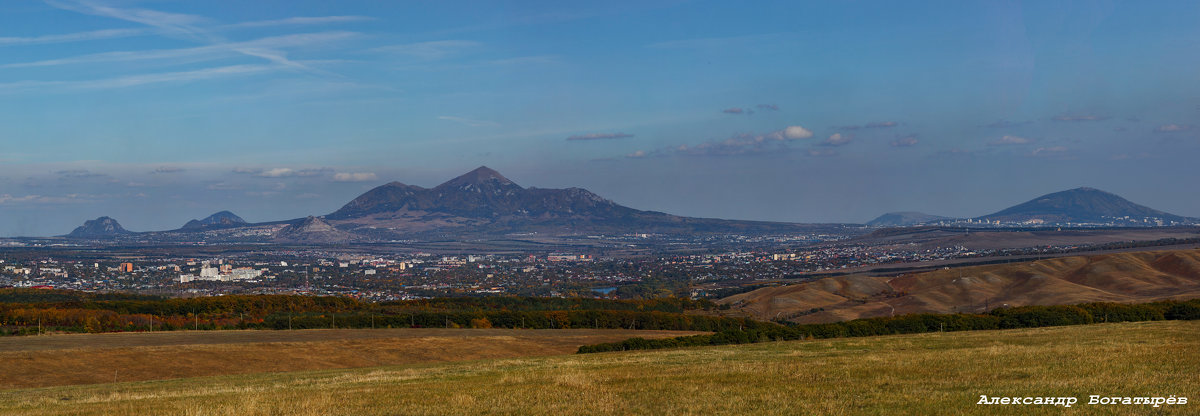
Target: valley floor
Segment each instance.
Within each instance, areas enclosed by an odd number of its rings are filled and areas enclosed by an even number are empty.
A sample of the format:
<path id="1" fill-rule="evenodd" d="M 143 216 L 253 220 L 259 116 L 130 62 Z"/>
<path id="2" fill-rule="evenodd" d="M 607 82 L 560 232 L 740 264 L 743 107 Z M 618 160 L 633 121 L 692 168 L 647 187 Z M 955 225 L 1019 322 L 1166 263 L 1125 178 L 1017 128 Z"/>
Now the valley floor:
<path id="1" fill-rule="evenodd" d="M 1200 414 L 1200 321 L 1162 321 L 994 331 L 925 334 L 773 343 L 651 351 L 482 360 L 462 362 L 227 376 L 0 391 L 0 414 L 193 414 L 197 415 L 268 414 L 738 414 Z M 1071 396 L 1080 399 L 1070 410 L 1046 405 L 977 405 L 981 395 L 996 397 L 1036 397 Z M 1089 395 L 1139 397 L 1188 397 L 1188 405 L 1087 405 Z"/>

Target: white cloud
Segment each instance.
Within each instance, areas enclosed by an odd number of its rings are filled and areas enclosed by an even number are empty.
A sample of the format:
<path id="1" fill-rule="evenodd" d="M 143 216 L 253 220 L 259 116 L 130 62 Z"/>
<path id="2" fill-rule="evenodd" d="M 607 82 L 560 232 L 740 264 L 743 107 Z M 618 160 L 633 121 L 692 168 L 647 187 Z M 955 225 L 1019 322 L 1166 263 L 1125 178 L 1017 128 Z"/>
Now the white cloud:
<path id="1" fill-rule="evenodd" d="M 794 140 L 799 139 L 807 139 L 813 137 L 813 133 L 809 130 L 801 126 L 795 125 L 797 126 L 789 126 L 783 130 L 783 135 L 785 138 Z"/>
<path id="2" fill-rule="evenodd" d="M 643 150 L 638 150 L 634 152 L 626 155 L 626 157 L 631 158 L 643 158 L 647 156 L 647 152 Z"/>
<path id="3" fill-rule="evenodd" d="M 834 133 L 821 143 L 821 145 L 828 146 L 842 146 L 847 144 L 852 141 L 852 136 L 848 135 L 844 135 L 840 133 Z"/>
<path id="4" fill-rule="evenodd" d="M 377 174 L 369 172 L 347 173 L 343 173 L 339 172 L 334 174 L 333 179 L 338 182 L 360 182 L 377 180 Z"/>

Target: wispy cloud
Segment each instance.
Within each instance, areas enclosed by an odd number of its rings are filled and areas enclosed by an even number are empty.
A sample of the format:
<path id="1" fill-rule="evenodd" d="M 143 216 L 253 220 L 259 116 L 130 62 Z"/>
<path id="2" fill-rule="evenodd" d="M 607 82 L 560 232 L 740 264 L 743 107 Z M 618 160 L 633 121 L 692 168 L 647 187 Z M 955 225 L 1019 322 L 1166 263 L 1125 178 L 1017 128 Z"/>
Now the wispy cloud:
<path id="1" fill-rule="evenodd" d="M 176 173 L 185 171 L 185 169 L 179 167 L 169 166 L 162 166 L 156 168 L 149 173 L 154 174 L 163 174 Z"/>
<path id="2" fill-rule="evenodd" d="M 573 135 L 566 138 L 567 141 L 580 141 L 603 140 L 618 139 L 634 137 L 634 135 L 621 132 L 617 133 L 596 133 L 580 135 Z"/>
<path id="3" fill-rule="evenodd" d="M 83 55 L 73 57 L 27 62 L 13 63 L 0 66 L 1 68 L 56 66 L 61 65 L 86 64 L 156 60 L 164 60 L 194 62 L 219 59 L 243 54 L 235 50 L 271 49 L 318 45 L 360 37 L 360 33 L 335 31 L 315 33 L 297 34 L 269 37 L 248 41 L 188 48 L 135 51 L 117 51 Z"/>
<path id="4" fill-rule="evenodd" d="M 829 148 L 815 148 L 813 149 L 807 149 L 804 154 L 811 157 L 828 157 L 835 156 L 838 154 L 836 150 Z"/>
<path id="5" fill-rule="evenodd" d="M 44 0 L 47 4 L 60 9 L 72 11 L 84 14 L 106 17 L 133 22 L 161 29 L 170 33 L 199 40 L 209 40 L 208 34 L 195 26 L 205 23 L 208 19 L 194 15 L 164 12 L 139 8 L 122 8 L 114 7 L 87 0 L 70 1 L 54 0 Z"/>
<path id="6" fill-rule="evenodd" d="M 809 130 L 799 125 L 786 127 L 785 129 L 764 134 L 741 134 L 722 140 L 711 141 L 693 145 L 683 145 L 664 147 L 651 152 L 639 151 L 626 156 L 632 158 L 641 158 L 653 156 L 667 156 L 671 155 L 690 156 L 733 156 L 772 153 L 792 150 L 789 146 L 790 142 L 811 138 L 814 134 Z"/>
<path id="7" fill-rule="evenodd" d="M 722 110 L 723 113 L 730 114 L 742 114 L 746 111 L 742 108 L 735 107 L 733 108 L 729 108 Z"/>
<path id="8" fill-rule="evenodd" d="M 105 174 L 93 172 L 85 169 L 69 169 L 67 170 L 61 170 L 54 172 L 57 176 L 64 178 L 84 178 L 99 177 L 106 176 Z"/>
<path id="9" fill-rule="evenodd" d="M 1009 135 L 1005 135 L 998 139 L 992 141 L 987 144 L 994 146 L 1011 145 L 1016 145 L 1027 144 L 1031 142 L 1029 139 L 1021 137 Z"/>
<path id="10" fill-rule="evenodd" d="M 893 147 L 909 147 L 916 146 L 919 142 L 916 134 L 911 134 L 903 136 L 897 138 L 889 144 Z"/>
<path id="11" fill-rule="evenodd" d="M 1166 133 L 1187 131 L 1192 129 L 1194 127 L 1192 125 L 1182 124 L 1166 124 L 1158 126 L 1154 130 L 1154 132 L 1159 133 Z"/>
<path id="12" fill-rule="evenodd" d="M 454 116 L 438 116 L 437 119 L 449 121 L 474 127 L 493 127 L 500 126 L 500 124 L 495 122 Z"/>
<path id="13" fill-rule="evenodd" d="M 468 50 L 480 47 L 482 43 L 473 41 L 463 40 L 442 40 L 436 41 L 391 45 L 374 48 L 370 51 L 410 56 L 422 60 L 439 60 L 451 56 L 460 54 Z"/>
<path id="14" fill-rule="evenodd" d="M 660 49 L 700 49 L 727 48 L 750 43 L 759 43 L 774 40 L 780 38 L 782 34 L 758 34 L 752 35 L 724 37 L 697 38 L 667 41 L 652 43 L 645 46 L 649 48 Z"/>
<path id="15" fill-rule="evenodd" d="M 901 124 L 895 121 L 880 121 L 878 122 L 870 122 L 863 125 L 852 125 L 840 126 L 839 129 L 849 131 L 857 130 L 862 128 L 871 129 L 879 129 L 895 127 Z"/>
<path id="16" fill-rule="evenodd" d="M 344 173 L 340 172 L 334 174 L 333 179 L 338 182 L 358 182 L 373 181 L 377 180 L 377 174 L 370 172 Z"/>
<path id="17" fill-rule="evenodd" d="M 491 60 L 484 62 L 485 65 L 504 66 L 544 65 L 551 64 L 556 64 L 560 62 L 558 56 L 548 55 L 537 55 L 535 56 L 525 56 L 499 59 Z"/>
<path id="18" fill-rule="evenodd" d="M 1030 154 L 1029 156 L 1038 157 L 1061 156 L 1067 152 L 1068 148 L 1061 146 L 1056 146 L 1052 147 L 1040 147 L 1034 150 Z"/>
<path id="19" fill-rule="evenodd" d="M 149 32 L 143 29 L 107 29 L 102 30 L 30 37 L 0 37 L 0 46 L 15 45 L 31 45 L 61 43 L 110 39 L 144 35 Z"/>
<path id="20" fill-rule="evenodd" d="M 258 28 L 265 27 L 303 25 L 314 25 L 347 23 L 376 20 L 375 18 L 367 16 L 359 16 L 350 15 L 346 16 L 326 16 L 304 17 L 292 17 L 280 19 L 243 22 L 219 26 L 220 29 Z"/>
<path id="21" fill-rule="evenodd" d="M 779 106 L 775 104 L 759 104 L 755 106 L 755 107 L 760 110 L 767 111 L 777 111 L 779 110 Z"/>
<path id="22" fill-rule="evenodd" d="M 834 133 L 825 140 L 820 143 L 823 146 L 835 147 L 842 146 L 848 144 L 853 141 L 853 137 L 850 135 L 844 135 L 841 133 Z"/>
<path id="23" fill-rule="evenodd" d="M 58 196 L 30 195 L 18 196 L 14 196 L 10 194 L 0 194 L 0 205 L 31 204 L 55 204 L 88 202 L 95 198 L 91 195 L 73 194 Z"/>
<path id="24" fill-rule="evenodd" d="M 1015 122 L 1007 120 L 1002 119 L 992 123 L 984 125 L 981 127 L 994 128 L 1006 128 L 1024 125 L 1032 123 L 1031 121 Z"/>
<path id="25" fill-rule="evenodd" d="M 278 70 L 277 66 L 263 65 L 233 65 L 190 71 L 144 74 L 98 80 L 76 81 L 25 81 L 0 84 L 0 92 L 44 92 L 49 89 L 70 90 L 98 90 L 124 88 L 152 84 L 205 80 L 237 76 L 241 76 Z"/>
<path id="26" fill-rule="evenodd" d="M 256 175 L 262 177 L 276 178 L 285 177 L 308 177 L 320 175 L 331 170 L 327 168 L 306 169 L 278 168 L 273 168 L 258 172 Z"/>
<path id="27" fill-rule="evenodd" d="M 296 169 L 284 167 L 271 168 L 267 169 L 261 168 L 251 168 L 240 167 L 232 169 L 231 173 L 242 174 L 270 178 L 297 177 L 309 177 L 321 175 L 333 170 L 329 168 L 316 168 Z"/>
<path id="28" fill-rule="evenodd" d="M 1064 122 L 1075 122 L 1098 121 L 1102 121 L 1110 119 L 1112 118 L 1110 116 L 1106 116 L 1091 114 L 1060 114 L 1052 118 L 1053 121 Z"/>
<path id="29" fill-rule="evenodd" d="M 328 75 L 328 73 L 287 58 L 286 54 L 280 51 L 264 47 L 241 47 L 224 39 L 212 30 L 204 26 L 210 20 L 201 16 L 185 14 L 164 12 L 141 8 L 127 8 L 115 7 L 88 0 L 43 0 L 52 6 L 65 10 L 138 23 L 157 29 L 164 35 L 191 40 L 211 45 L 225 47 L 242 55 L 264 59 L 275 64 L 317 74 Z"/>

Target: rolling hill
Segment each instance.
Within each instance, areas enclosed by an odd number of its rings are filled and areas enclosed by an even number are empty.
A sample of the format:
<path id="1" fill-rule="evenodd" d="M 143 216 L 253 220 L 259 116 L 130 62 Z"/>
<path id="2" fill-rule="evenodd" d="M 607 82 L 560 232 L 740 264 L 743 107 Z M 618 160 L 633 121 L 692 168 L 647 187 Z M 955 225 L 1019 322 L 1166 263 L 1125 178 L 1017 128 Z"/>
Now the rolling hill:
<path id="1" fill-rule="evenodd" d="M 793 285 L 764 288 L 722 299 L 720 303 L 729 304 L 742 313 L 758 319 L 783 318 L 803 323 L 815 323 L 915 313 L 981 312 L 1002 306 L 1074 304 L 1089 302 L 1141 302 L 1165 299 L 1183 299 L 1200 298 L 1200 250 L 1179 250 L 1124 253 L 1093 256 L 1063 257 L 1026 263 L 967 267 L 904 275 L 897 277 L 877 277 L 858 275 L 832 277 Z"/>
<path id="2" fill-rule="evenodd" d="M 1159 220 L 1166 222 L 1189 222 L 1189 218 L 1157 210 L 1131 202 L 1117 195 L 1092 188 L 1083 187 L 1049 194 L 976 219 L 1006 222 L 1016 222 L 1034 220 L 1039 220 L 1049 223 L 1104 223 L 1120 218 Z"/>
<path id="3" fill-rule="evenodd" d="M 916 212 L 890 212 L 882 215 L 866 223 L 869 226 L 884 227 L 909 226 L 936 222 L 938 221 L 951 219 L 952 218 Z"/>

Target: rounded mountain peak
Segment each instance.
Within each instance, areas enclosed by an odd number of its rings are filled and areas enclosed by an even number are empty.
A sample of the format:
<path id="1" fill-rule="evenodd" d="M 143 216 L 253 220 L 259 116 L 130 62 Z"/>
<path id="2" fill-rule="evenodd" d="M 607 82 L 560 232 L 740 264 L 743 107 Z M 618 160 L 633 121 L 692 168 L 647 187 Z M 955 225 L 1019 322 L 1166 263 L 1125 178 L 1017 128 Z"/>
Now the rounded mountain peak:
<path id="1" fill-rule="evenodd" d="M 459 188 L 468 186 L 493 185 L 520 187 L 496 171 L 485 166 L 481 166 L 471 171 L 437 186 L 437 188 L 445 189 L 450 188 Z"/>

